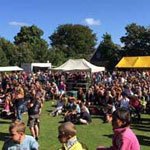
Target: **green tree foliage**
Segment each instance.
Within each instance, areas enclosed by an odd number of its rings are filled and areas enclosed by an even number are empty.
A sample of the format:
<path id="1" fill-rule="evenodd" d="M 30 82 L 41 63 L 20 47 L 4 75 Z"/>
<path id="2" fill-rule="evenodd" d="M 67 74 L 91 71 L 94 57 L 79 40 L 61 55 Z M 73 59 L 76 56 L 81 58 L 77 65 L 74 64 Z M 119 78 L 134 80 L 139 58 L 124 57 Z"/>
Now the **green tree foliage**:
<path id="1" fill-rule="evenodd" d="M 146 55 L 150 55 L 150 28 L 146 28 L 143 26 L 138 25 L 134 23 L 131 24 L 126 26 L 126 32 L 125 36 L 123 36 L 121 37 L 121 41 L 124 45 L 125 55 L 133 56 L 142 55 L 142 56 Z"/>
<path id="2" fill-rule="evenodd" d="M 31 50 L 31 46 L 27 43 L 23 43 L 19 44 L 16 48 L 15 54 L 16 58 L 15 64 L 21 66 L 21 63 L 30 63 L 34 62 L 33 52 Z"/>
<path id="3" fill-rule="evenodd" d="M 0 66 L 7 66 L 8 64 L 8 59 L 7 59 L 5 54 L 1 47 L 0 48 Z"/>
<path id="4" fill-rule="evenodd" d="M 104 39 L 100 42 L 100 43 L 97 49 L 98 52 L 99 50 L 100 56 L 101 61 L 103 61 L 107 62 L 107 67 L 110 69 L 114 67 L 118 61 L 119 59 L 119 51 L 120 47 L 117 45 L 113 43 L 112 39 L 110 34 L 106 33 L 107 34 L 104 34 L 102 38 Z"/>
<path id="5" fill-rule="evenodd" d="M 101 58 L 101 59 L 105 60 L 109 60 L 112 56 L 117 54 L 117 52 L 118 48 L 116 44 L 113 43 L 112 39 L 110 34 L 106 33 L 107 34 L 104 34 L 102 38 L 104 39 L 100 42 L 100 43 L 97 49 L 99 52 L 100 50 Z"/>
<path id="6" fill-rule="evenodd" d="M 4 53 L 7 60 L 7 62 L 8 64 L 6 65 L 14 65 L 15 55 L 14 56 L 15 51 L 15 47 L 14 44 L 13 44 L 5 39 L 6 38 L 0 38 L 0 47 L 3 52 Z"/>
<path id="7" fill-rule="evenodd" d="M 48 55 L 48 59 L 54 66 L 58 66 L 65 62 L 66 60 L 66 58 L 63 52 L 63 51 L 60 50 L 55 48 L 56 49 L 52 48 L 50 49 L 49 50 Z"/>
<path id="8" fill-rule="evenodd" d="M 30 57 L 30 60 L 34 60 L 36 62 L 45 62 L 47 56 L 48 50 L 48 46 L 47 42 L 43 39 L 41 38 L 44 33 L 43 31 L 36 26 L 34 25 L 28 27 L 27 26 L 21 27 L 21 28 L 20 32 L 14 37 L 15 42 L 14 40 L 15 45 L 19 46 L 19 50 L 20 49 L 22 45 L 23 47 L 22 50 L 25 51 L 27 50 L 23 50 L 23 48 L 27 46 L 28 52 L 28 54 L 32 54 Z M 25 58 L 26 61 L 29 58 Z M 24 54 L 21 55 L 25 57 L 27 56 L 24 56 Z M 21 52 L 20 50 L 19 54 Z M 31 56 L 33 57 L 32 59 Z"/>
<path id="9" fill-rule="evenodd" d="M 94 48 L 96 44 L 96 35 L 92 33 L 92 31 L 89 27 L 81 25 L 80 25 L 64 24 L 66 25 L 62 25 L 58 26 L 57 30 L 48 38 L 52 41 L 51 42 L 52 47 L 58 48 L 58 49 L 62 50 L 67 58 L 74 57 L 83 58 L 83 57 L 85 58 L 94 51 Z"/>

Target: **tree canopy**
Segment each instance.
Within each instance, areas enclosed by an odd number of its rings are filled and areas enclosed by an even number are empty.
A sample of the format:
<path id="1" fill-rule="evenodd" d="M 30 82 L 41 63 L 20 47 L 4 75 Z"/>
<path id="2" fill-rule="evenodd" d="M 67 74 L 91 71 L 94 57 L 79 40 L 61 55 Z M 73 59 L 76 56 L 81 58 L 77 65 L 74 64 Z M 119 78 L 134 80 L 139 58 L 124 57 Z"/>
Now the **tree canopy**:
<path id="1" fill-rule="evenodd" d="M 118 60 L 119 55 L 119 51 L 120 47 L 117 47 L 119 46 L 113 43 L 113 42 L 110 34 L 107 33 L 103 35 L 102 39 L 103 39 L 100 43 L 97 49 L 97 53 L 98 51 L 100 56 L 99 59 L 102 61 L 109 62 L 106 65 L 106 67 L 110 68 L 114 67 L 114 66 Z"/>
<path id="2" fill-rule="evenodd" d="M 95 51 L 97 42 L 96 35 L 91 29 L 87 26 L 76 24 L 65 24 L 63 25 L 59 25 L 53 33 L 49 36 L 50 44 L 48 45 L 47 41 L 42 38 L 44 34 L 43 30 L 34 25 L 30 26 L 24 26 L 20 28 L 20 30 L 14 38 L 14 42 L 10 42 L 4 38 L 0 37 L 0 57 L 1 65 L 21 65 L 21 63 L 42 62 L 47 62 L 48 59 L 52 64 L 57 66 L 61 64 L 70 58 L 84 58 L 89 60 L 93 52 Z M 126 32 L 125 35 L 120 38 L 121 42 L 124 43 L 122 47 L 115 44 L 113 42 L 110 34 L 107 33 L 103 35 L 102 40 L 98 46 L 97 51 L 98 51 L 97 56 L 101 61 L 108 62 L 109 68 L 112 68 L 119 59 L 123 56 L 143 56 L 150 55 L 150 27 L 141 26 L 135 23 L 131 23 L 125 27 Z"/>
<path id="3" fill-rule="evenodd" d="M 121 41 L 124 45 L 125 55 L 133 56 L 137 55 L 142 56 L 146 55 L 150 55 L 150 28 L 148 27 L 141 26 L 134 23 L 133 23 L 129 25 L 128 25 L 125 27 L 126 31 L 126 35 L 121 37 Z"/>
<path id="4" fill-rule="evenodd" d="M 8 61 L 4 52 L 0 46 L 0 66 L 7 66 L 8 65 Z"/>
<path id="5" fill-rule="evenodd" d="M 25 62 L 23 61 L 28 60 L 36 62 L 45 62 L 46 60 L 47 55 L 48 51 L 48 43 L 43 39 L 42 38 L 42 34 L 43 36 L 44 32 L 36 26 L 34 25 L 28 27 L 26 26 L 21 27 L 20 31 L 14 38 L 14 44 L 20 47 L 19 50 L 22 50 L 18 52 L 23 56 L 24 60 L 21 61 L 23 62 Z M 25 56 L 23 53 L 22 55 L 22 52 L 25 53 L 25 52 L 29 55 Z M 24 57 L 28 57 L 27 56 L 31 58 L 25 58 Z M 25 48 L 25 50 L 22 49 Z"/>
<path id="6" fill-rule="evenodd" d="M 96 43 L 96 36 L 89 27 L 81 25 L 80 25 L 64 24 L 66 25 L 62 25 L 58 26 L 57 30 L 48 38 L 52 41 L 51 42 L 52 47 L 56 47 L 58 49 L 62 50 L 66 56 L 68 58 L 72 57 L 76 57 L 81 58 L 79 57 L 85 58 L 94 51 L 94 50 Z"/>
<path id="7" fill-rule="evenodd" d="M 1 58 L 3 55 L 4 58 L 2 59 L 6 61 L 5 62 L 4 64 L 6 65 L 10 65 L 14 63 L 15 56 L 14 55 L 15 48 L 14 44 L 4 38 L 0 38 L 0 42 L 1 54 Z"/>

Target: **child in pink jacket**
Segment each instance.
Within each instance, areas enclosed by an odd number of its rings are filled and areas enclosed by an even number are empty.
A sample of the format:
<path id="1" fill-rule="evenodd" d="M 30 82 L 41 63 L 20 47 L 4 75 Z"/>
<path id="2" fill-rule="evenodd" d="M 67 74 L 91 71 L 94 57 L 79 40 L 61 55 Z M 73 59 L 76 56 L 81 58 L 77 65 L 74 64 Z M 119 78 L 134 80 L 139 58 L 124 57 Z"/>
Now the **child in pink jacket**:
<path id="1" fill-rule="evenodd" d="M 99 150 L 140 150 L 140 146 L 138 140 L 136 136 L 130 128 L 130 120 L 131 122 L 130 112 L 125 108 L 119 108 L 113 113 L 112 118 L 112 125 L 114 133 L 112 144 L 114 145 L 108 148 L 102 147 L 104 146 L 100 146 L 96 149 Z"/>

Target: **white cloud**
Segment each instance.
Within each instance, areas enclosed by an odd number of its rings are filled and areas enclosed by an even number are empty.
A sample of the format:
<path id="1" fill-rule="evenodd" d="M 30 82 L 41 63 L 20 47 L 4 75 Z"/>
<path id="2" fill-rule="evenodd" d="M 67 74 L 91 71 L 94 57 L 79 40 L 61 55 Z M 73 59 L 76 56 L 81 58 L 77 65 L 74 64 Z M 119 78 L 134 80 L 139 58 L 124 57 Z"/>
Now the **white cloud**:
<path id="1" fill-rule="evenodd" d="M 91 26 L 98 25 L 96 26 L 100 25 L 101 25 L 101 24 L 100 20 L 96 20 L 93 18 L 85 18 L 84 21 L 86 24 Z"/>
<path id="2" fill-rule="evenodd" d="M 10 24 L 8 25 L 19 26 L 29 26 L 29 24 L 23 22 L 19 22 L 13 21 L 8 23 Z"/>

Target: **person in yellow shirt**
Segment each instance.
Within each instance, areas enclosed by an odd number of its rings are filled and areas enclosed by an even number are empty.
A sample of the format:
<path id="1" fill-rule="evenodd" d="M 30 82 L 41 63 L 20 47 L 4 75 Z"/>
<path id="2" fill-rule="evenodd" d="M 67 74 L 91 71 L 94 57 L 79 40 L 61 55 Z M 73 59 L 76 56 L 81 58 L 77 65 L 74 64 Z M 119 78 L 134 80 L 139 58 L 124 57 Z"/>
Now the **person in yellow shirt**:
<path id="1" fill-rule="evenodd" d="M 58 128 L 58 138 L 60 142 L 61 144 L 62 142 L 62 148 L 59 150 L 85 150 L 82 146 L 82 144 L 78 141 L 77 136 L 76 137 L 77 132 L 76 128 L 74 124 L 70 122 L 64 122 L 66 123 L 62 123 Z"/>

